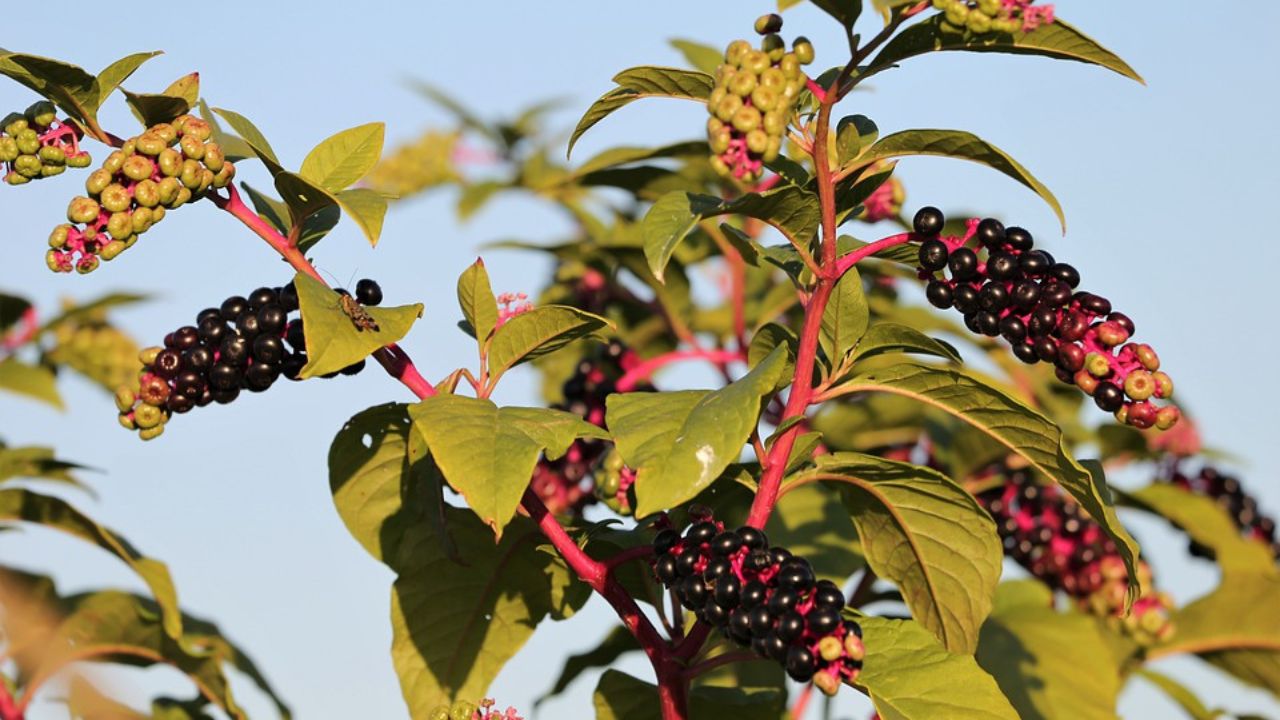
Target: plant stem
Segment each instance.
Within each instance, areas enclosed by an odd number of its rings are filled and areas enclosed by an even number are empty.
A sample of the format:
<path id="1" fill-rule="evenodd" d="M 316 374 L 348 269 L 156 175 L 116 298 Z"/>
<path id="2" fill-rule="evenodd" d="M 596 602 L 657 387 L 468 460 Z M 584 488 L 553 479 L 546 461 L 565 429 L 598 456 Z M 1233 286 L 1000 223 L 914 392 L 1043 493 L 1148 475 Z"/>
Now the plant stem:
<path id="1" fill-rule="evenodd" d="M 910 242 L 915 236 L 911 233 L 902 233 L 878 240 L 846 254 L 838 259 L 836 266 L 837 277 L 841 276 L 860 261 L 885 249 Z"/>
<path id="2" fill-rule="evenodd" d="M 701 359 L 720 365 L 736 361 L 745 361 L 745 354 L 741 351 L 700 349 L 668 352 L 645 361 L 637 365 L 623 375 L 616 384 L 616 392 L 621 393 L 631 392 L 641 383 L 647 380 L 658 370 L 666 365 L 684 360 Z"/>
<path id="3" fill-rule="evenodd" d="M 687 679 L 692 679 L 715 668 L 728 664 L 755 660 L 760 658 L 754 652 L 746 651 L 737 651 L 735 652 L 727 652 L 693 666 L 685 670 L 684 675 Z"/>
<path id="4" fill-rule="evenodd" d="M 8 689 L 6 682 L 0 678 L 0 720 L 23 720 L 24 714 L 22 708 L 18 707 Z"/>
<path id="5" fill-rule="evenodd" d="M 801 720 L 805 713 L 812 697 L 814 685 L 811 682 L 804 687 L 792 708 L 790 714 L 791 720 Z"/>

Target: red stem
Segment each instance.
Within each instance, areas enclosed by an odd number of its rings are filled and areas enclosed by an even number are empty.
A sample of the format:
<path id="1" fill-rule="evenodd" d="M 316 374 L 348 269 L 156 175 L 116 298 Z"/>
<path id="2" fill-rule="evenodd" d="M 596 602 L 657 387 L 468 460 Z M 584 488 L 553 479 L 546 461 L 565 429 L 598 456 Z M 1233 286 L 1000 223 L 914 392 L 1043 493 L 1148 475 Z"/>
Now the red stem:
<path id="1" fill-rule="evenodd" d="M 791 720 L 801 720 L 805 712 L 812 697 L 812 693 L 814 686 L 810 683 L 804 687 L 791 710 Z"/>
<path id="2" fill-rule="evenodd" d="M 736 361 L 745 361 L 745 354 L 741 351 L 718 350 L 712 349 L 696 349 L 690 350 L 668 352 L 640 363 L 624 374 L 616 384 L 616 392 L 621 393 L 631 392 L 641 383 L 647 380 L 660 368 L 675 362 L 692 359 L 703 359 L 716 364 L 723 364 Z"/>
<path id="3" fill-rule="evenodd" d="M 841 276 L 860 261 L 885 249 L 910 242 L 917 237 L 912 233 L 903 233 L 881 239 L 850 252 L 839 258 L 836 264 L 836 277 Z"/>
<path id="4" fill-rule="evenodd" d="M 4 680 L 0 678 L 0 720 L 23 720 L 24 716 L 24 712 L 15 702 Z"/>

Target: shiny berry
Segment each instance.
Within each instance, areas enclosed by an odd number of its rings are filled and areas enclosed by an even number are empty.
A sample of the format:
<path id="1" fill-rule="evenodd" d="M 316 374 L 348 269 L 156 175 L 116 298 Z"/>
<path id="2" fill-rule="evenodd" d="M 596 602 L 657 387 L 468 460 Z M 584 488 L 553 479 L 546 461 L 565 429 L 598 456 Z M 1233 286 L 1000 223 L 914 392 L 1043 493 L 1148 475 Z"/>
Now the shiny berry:
<path id="1" fill-rule="evenodd" d="M 356 285 L 355 296 L 358 302 L 366 306 L 377 306 L 383 301 L 383 293 L 378 283 L 370 279 L 360 279 Z"/>
<path id="2" fill-rule="evenodd" d="M 816 670 L 816 663 L 813 653 L 807 648 L 803 646 L 793 646 L 788 649 L 786 660 L 786 670 L 789 677 L 798 682 L 807 682 L 812 679 Z"/>
<path id="3" fill-rule="evenodd" d="M 967 284 L 963 284 L 955 287 L 953 291 L 953 299 L 954 307 L 961 312 L 967 314 L 975 312 L 980 308 L 979 295 L 979 291 Z"/>
<path id="4" fill-rule="evenodd" d="M 1069 287 L 1074 289 L 1079 285 L 1081 278 L 1078 270 L 1069 264 L 1061 263 L 1057 263 L 1051 267 L 1048 274 Z"/>
<path id="5" fill-rule="evenodd" d="M 241 373 L 235 366 L 224 362 L 218 362 L 211 367 L 208 375 L 210 387 L 214 390 L 225 390 L 238 387 L 241 381 Z"/>
<path id="6" fill-rule="evenodd" d="M 279 335 L 285 328 L 287 320 L 287 312 L 278 304 L 269 304 L 259 309 L 257 313 L 260 334 Z"/>
<path id="7" fill-rule="evenodd" d="M 1093 393 L 1095 402 L 1100 409 L 1106 412 L 1116 412 L 1124 403 L 1124 392 L 1114 384 L 1110 382 L 1100 382 Z"/>
<path id="8" fill-rule="evenodd" d="M 913 219 L 913 229 L 918 234 L 929 237 L 935 236 L 941 232 L 945 223 L 945 216 L 938 208 L 931 206 L 926 206 L 917 211 Z"/>
<path id="9" fill-rule="evenodd" d="M 1043 252 L 1036 251 L 1023 253 L 1019 258 L 1019 267 L 1022 272 L 1031 277 L 1038 277 L 1045 274 L 1051 266 L 1050 261 Z"/>
<path id="10" fill-rule="evenodd" d="M 248 309 L 248 302 L 245 298 L 238 296 L 232 296 L 223 302 L 220 309 L 221 315 L 223 319 L 229 322 L 233 322 L 244 312 Z"/>
<path id="11" fill-rule="evenodd" d="M 932 272 L 940 270 L 947 266 L 950 253 L 945 243 L 936 239 L 928 239 L 921 243 L 918 253 L 918 260 L 921 267 L 928 271 Z"/>
<path id="12" fill-rule="evenodd" d="M 1006 230 L 1003 224 L 999 220 L 992 218 L 986 218 L 979 223 L 976 230 L 976 236 L 983 245 L 990 248 L 997 248 L 1004 244 L 1006 240 Z"/>
<path id="13" fill-rule="evenodd" d="M 1034 242 L 1032 234 L 1023 228 L 1014 226 L 1006 229 L 1006 239 L 1010 248 L 1016 250 L 1024 252 L 1032 249 Z"/>
<path id="14" fill-rule="evenodd" d="M 174 348 L 167 348 L 158 353 L 152 364 L 152 368 L 156 375 L 166 379 L 171 379 L 177 376 L 183 368 L 182 354 Z"/>
<path id="15" fill-rule="evenodd" d="M 757 580 L 753 580 L 746 583 L 743 587 L 740 593 L 740 602 L 743 608 L 752 609 L 764 603 L 767 597 L 768 593 L 767 587 L 761 582 Z"/>
<path id="16" fill-rule="evenodd" d="M 972 279 L 977 274 L 978 260 L 976 255 L 970 248 L 962 247 L 951 253 L 947 263 L 953 279 L 963 281 Z"/>
<path id="17" fill-rule="evenodd" d="M 252 347 L 252 357 L 255 363 L 278 363 L 282 360 L 284 353 L 284 347 L 283 342 L 279 337 L 271 335 L 260 335 L 254 339 Z"/>
<path id="18" fill-rule="evenodd" d="M 1008 290 L 1003 284 L 995 282 L 990 282 L 982 287 L 979 298 L 981 307 L 986 310 L 994 312 L 998 312 L 1009 306 L 1011 302 L 1011 296 Z"/>
<path id="19" fill-rule="evenodd" d="M 278 295 L 274 289 L 266 287 L 260 287 L 252 292 L 247 298 L 248 304 L 250 309 L 258 310 L 270 304 L 274 304 L 278 303 Z"/>
<path id="20" fill-rule="evenodd" d="M 839 625 L 841 621 L 841 616 L 838 610 L 827 608 L 819 609 L 815 608 L 809 612 L 806 619 L 810 632 L 815 635 L 820 636 L 826 635 L 834 631 Z"/>
<path id="21" fill-rule="evenodd" d="M 664 555 L 655 562 L 654 569 L 655 574 L 659 580 L 663 585 L 668 586 L 675 582 L 678 578 L 676 567 L 676 557 L 671 555 Z"/>
<path id="22" fill-rule="evenodd" d="M 699 554 L 686 547 L 684 551 L 676 559 L 676 567 L 678 574 L 682 577 L 687 577 L 695 574 L 697 565 L 699 558 Z"/>
<path id="23" fill-rule="evenodd" d="M 654 538 L 653 545 L 655 554 L 660 555 L 667 555 L 679 540 L 679 535 L 675 530 L 668 528 L 660 531 Z M 291 323 L 290 330 L 294 327 Z"/>
<path id="24" fill-rule="evenodd" d="M 768 547 L 768 542 L 767 535 L 761 530 L 748 526 L 744 526 L 736 531 L 744 546 L 752 550 L 765 548 Z"/>
<path id="25" fill-rule="evenodd" d="M 737 607 L 741 601 L 742 583 L 736 576 L 729 574 L 718 579 L 715 586 L 714 595 L 715 601 L 724 607 L 730 609 Z"/>
<path id="26" fill-rule="evenodd" d="M 727 557 L 735 553 L 742 545 L 742 539 L 735 533 L 726 531 L 720 533 L 713 538 L 711 542 L 711 550 L 713 554 L 722 557 Z"/>

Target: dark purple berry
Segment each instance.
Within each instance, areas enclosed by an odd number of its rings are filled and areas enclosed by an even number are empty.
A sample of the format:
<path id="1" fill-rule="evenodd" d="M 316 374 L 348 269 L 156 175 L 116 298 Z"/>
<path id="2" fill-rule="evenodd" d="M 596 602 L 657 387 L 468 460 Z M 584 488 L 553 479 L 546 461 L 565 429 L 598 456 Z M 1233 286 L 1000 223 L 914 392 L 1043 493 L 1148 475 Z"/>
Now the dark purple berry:
<path id="1" fill-rule="evenodd" d="M 931 206 L 926 206 L 917 211 L 913 219 L 913 228 L 916 233 L 925 236 L 934 236 L 941 232 L 945 224 L 945 216 L 938 208 Z"/>
<path id="2" fill-rule="evenodd" d="M 691 549 L 686 545 L 684 550 L 676 559 L 676 568 L 679 576 L 686 577 L 694 575 L 699 558 L 699 554 Z"/>
<path id="3" fill-rule="evenodd" d="M 947 263 L 953 279 L 961 281 L 966 281 L 975 277 L 977 273 L 978 263 L 977 255 L 970 249 L 966 247 L 961 247 L 952 252 Z"/>
<path id="4" fill-rule="evenodd" d="M 275 304 L 270 304 L 259 309 L 257 314 L 260 333 L 272 335 L 279 335 L 285 328 L 287 320 L 287 313 L 282 306 Z"/>
<path id="5" fill-rule="evenodd" d="M 804 683 L 811 680 L 816 671 L 816 664 L 814 655 L 809 649 L 803 646 L 793 646 L 788 649 L 786 660 L 786 670 L 789 677 L 798 682 Z"/>
<path id="6" fill-rule="evenodd" d="M 989 282 L 981 288 L 979 298 L 981 307 L 992 312 L 998 312 L 1008 307 L 1011 301 L 1011 297 L 1009 291 L 1003 284 L 996 282 Z"/>
<path id="7" fill-rule="evenodd" d="M 689 528 L 685 536 L 687 542 L 696 547 L 709 542 L 713 539 L 718 532 L 716 527 L 713 523 L 703 522 L 696 523 Z"/>
<path id="8" fill-rule="evenodd" d="M 811 610 L 806 619 L 810 632 L 815 635 L 820 636 L 826 635 L 834 631 L 839 625 L 841 621 L 841 616 L 838 610 L 826 608 L 822 609 L 815 609 Z"/>
<path id="9" fill-rule="evenodd" d="M 1021 342 L 1013 345 L 1012 350 L 1014 355 L 1021 361 L 1027 364 L 1036 364 L 1039 360 L 1034 344 L 1027 342 Z"/>
<path id="10" fill-rule="evenodd" d="M 278 294 L 274 289 L 266 287 L 260 287 L 252 292 L 247 298 L 249 309 L 258 310 L 270 304 L 274 304 L 278 303 Z"/>
<path id="11" fill-rule="evenodd" d="M 956 309 L 961 312 L 966 314 L 974 312 L 980 309 L 979 295 L 979 291 L 967 284 L 962 284 L 955 287 L 953 291 L 953 302 Z"/>
<path id="12" fill-rule="evenodd" d="M 254 339 L 252 347 L 252 357 L 255 363 L 278 363 L 282 360 L 284 353 L 283 341 L 277 336 L 263 334 Z"/>
<path id="13" fill-rule="evenodd" d="M 753 580 L 746 583 L 743 587 L 740 594 L 742 607 L 748 609 L 752 609 L 762 604 L 766 600 L 768 592 L 766 586 L 761 582 L 757 580 Z"/>
<path id="14" fill-rule="evenodd" d="M 987 273 L 990 278 L 997 280 L 1008 280 L 1015 279 L 1019 271 L 1020 264 L 1017 256 L 1006 252 L 992 252 L 988 258 L 987 263 Z"/>
<path id="15" fill-rule="evenodd" d="M 220 347 L 219 361 L 243 368 L 248 362 L 251 352 L 250 342 L 245 338 L 237 336 L 230 336 L 225 339 Z"/>
<path id="16" fill-rule="evenodd" d="M 167 348 L 158 353 L 152 365 L 152 369 L 154 373 L 162 378 L 169 379 L 176 377 L 183 368 L 183 362 L 181 353 L 177 350 L 172 348 Z"/>
<path id="17" fill-rule="evenodd" d="M 1006 230 L 1006 239 L 1010 248 L 1016 250 L 1024 252 L 1032 249 L 1034 242 L 1032 234 L 1023 228 L 1014 226 Z"/>
<path id="18" fill-rule="evenodd" d="M 930 272 L 938 271 L 947 266 L 950 253 L 945 243 L 937 239 L 928 239 L 921 243 L 918 253 L 918 260 L 921 267 Z"/>
<path id="19" fill-rule="evenodd" d="M 198 372 L 204 372 L 214 363 L 214 353 L 206 346 L 201 343 L 183 352 L 183 363 L 186 368 Z"/>
<path id="20" fill-rule="evenodd" d="M 1042 291 L 1040 285 L 1036 282 L 1032 280 L 1022 280 L 1015 284 L 1012 294 L 1014 305 L 1019 308 L 1024 310 L 1028 310 L 1034 307 L 1039 301 Z"/>
<path id="21" fill-rule="evenodd" d="M 256 313 L 247 309 L 236 318 L 236 328 L 239 334 L 249 341 L 260 333 L 260 324 L 259 319 Z"/>
<path id="22" fill-rule="evenodd" d="M 678 578 L 676 566 L 676 557 L 671 555 L 663 555 L 655 562 L 654 569 L 655 574 L 661 583 L 666 586 L 672 585 Z"/>
<path id="23" fill-rule="evenodd" d="M 1025 274 L 1032 277 L 1038 277 L 1043 275 L 1048 271 L 1051 266 L 1050 262 L 1044 253 L 1037 251 L 1023 253 L 1019 258 L 1019 268 Z"/>
<path id="24" fill-rule="evenodd" d="M 238 388 L 241 381 L 241 372 L 234 366 L 221 361 L 213 365 L 209 372 L 209 383 L 212 389 L 216 391 L 226 390 L 234 388 Z"/>
<path id="25" fill-rule="evenodd" d="M 660 556 L 669 553 L 679 540 L 679 535 L 675 530 L 668 528 L 658 532 L 653 541 L 653 546 L 655 554 Z M 292 324 L 290 329 L 292 330 Z"/>
<path id="26" fill-rule="evenodd" d="M 951 287 L 943 281 L 935 280 L 931 280 L 926 287 L 926 297 L 930 304 L 940 309 L 947 309 L 952 306 L 954 299 L 954 294 Z"/>
<path id="27" fill-rule="evenodd" d="M 355 296 L 358 302 L 366 306 L 377 306 L 383 301 L 383 294 L 379 284 L 370 279 L 360 279 L 356 286 Z"/>
<path id="28" fill-rule="evenodd" d="M 768 547 L 768 542 L 767 535 L 761 530 L 748 526 L 744 526 L 736 531 L 744 546 L 752 550 L 765 548 Z"/>
<path id="29" fill-rule="evenodd" d="M 742 585 L 740 580 L 735 576 L 730 574 L 718 579 L 715 586 L 714 595 L 715 601 L 724 607 L 731 609 L 737 607 L 740 602 L 741 597 Z"/>
<path id="30" fill-rule="evenodd" d="M 997 337 L 1000 333 L 1000 317 L 994 312 L 984 310 L 977 313 L 975 321 L 980 333 L 989 337 Z"/>
<path id="31" fill-rule="evenodd" d="M 248 301 L 244 298 L 240 296 L 232 296 L 223 302 L 220 309 L 221 317 L 228 322 L 233 322 L 244 312 L 248 309 Z"/>
<path id="32" fill-rule="evenodd" d="M 742 540 L 737 534 L 731 531 L 726 531 L 720 533 L 713 538 L 711 542 L 711 550 L 713 554 L 722 557 L 727 557 L 735 553 L 742 545 Z"/>
<path id="33" fill-rule="evenodd" d="M 979 223 L 976 230 L 976 236 L 983 245 L 989 248 L 998 248 L 1006 242 L 1006 230 L 1003 224 L 998 220 L 994 218 L 986 218 Z"/>
<path id="34" fill-rule="evenodd" d="M 288 312 L 293 312 L 299 310 L 299 304 L 298 295 L 295 284 L 292 281 L 283 287 L 279 293 L 279 304 Z"/>
<path id="35" fill-rule="evenodd" d="M 1122 390 L 1114 384 L 1110 382 L 1102 382 L 1098 384 L 1093 396 L 1096 404 L 1101 410 L 1108 412 L 1116 412 L 1123 406 L 1125 398 Z"/>
<path id="36" fill-rule="evenodd" d="M 1017 344 L 1022 342 L 1027 337 L 1027 331 L 1025 323 L 1018 317 L 1014 315 L 1007 315 L 1000 320 L 1000 333 L 1006 340 L 1012 344 Z"/>
<path id="37" fill-rule="evenodd" d="M 267 363 L 253 363 L 244 373 L 244 386 L 251 391 L 258 392 L 264 391 L 270 387 L 280 375 L 279 365 Z"/>
<path id="38" fill-rule="evenodd" d="M 1078 270 L 1071 265 L 1063 263 L 1057 263 L 1050 268 L 1049 275 L 1054 278 L 1073 289 L 1079 285 L 1081 278 Z"/>
<path id="39" fill-rule="evenodd" d="M 186 350 L 192 348 L 200 342 L 199 333 L 195 327 L 191 326 L 183 326 L 174 332 L 174 348 L 181 350 Z"/>

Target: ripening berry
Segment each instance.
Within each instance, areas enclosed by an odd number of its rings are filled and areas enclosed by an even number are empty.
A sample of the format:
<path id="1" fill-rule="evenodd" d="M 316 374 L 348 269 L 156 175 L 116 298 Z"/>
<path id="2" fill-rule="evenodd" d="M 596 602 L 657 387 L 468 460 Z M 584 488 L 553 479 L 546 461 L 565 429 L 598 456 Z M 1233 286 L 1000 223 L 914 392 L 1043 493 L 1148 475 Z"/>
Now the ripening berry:
<path id="1" fill-rule="evenodd" d="M 756 19 L 754 26 L 755 31 L 761 35 L 765 35 L 779 32 L 783 25 L 783 18 L 779 15 L 774 13 L 763 15 Z"/>
<path id="2" fill-rule="evenodd" d="M 1155 395 L 1157 398 L 1166 399 L 1172 396 L 1174 388 L 1172 379 L 1165 373 L 1161 371 L 1155 371 L 1152 376 L 1156 384 Z"/>
<path id="3" fill-rule="evenodd" d="M 811 64 L 815 58 L 815 52 L 812 44 L 807 38 L 800 36 L 793 41 L 793 51 L 799 62 L 803 65 Z"/>

